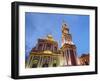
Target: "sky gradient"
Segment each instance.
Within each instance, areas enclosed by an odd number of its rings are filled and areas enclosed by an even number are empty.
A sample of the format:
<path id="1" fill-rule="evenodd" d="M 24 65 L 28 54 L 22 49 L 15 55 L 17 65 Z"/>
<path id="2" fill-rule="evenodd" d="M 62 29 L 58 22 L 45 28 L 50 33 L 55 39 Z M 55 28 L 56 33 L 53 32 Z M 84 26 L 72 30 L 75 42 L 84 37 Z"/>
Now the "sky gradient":
<path id="1" fill-rule="evenodd" d="M 28 56 L 31 49 L 36 45 L 38 37 L 39 38 L 44 38 L 49 34 L 51 34 L 56 41 L 57 41 L 60 49 L 61 45 L 61 34 L 62 36 L 61 29 L 63 20 L 67 23 L 69 27 L 69 31 L 72 36 L 72 39 L 77 48 L 77 52 L 78 56 L 79 56 L 84 53 L 89 53 L 89 45 L 90 47 L 89 42 L 89 16 L 87 15 L 79 15 L 63 14 L 58 14 L 42 13 L 26 12 L 25 13 L 25 51 L 26 57 Z"/>

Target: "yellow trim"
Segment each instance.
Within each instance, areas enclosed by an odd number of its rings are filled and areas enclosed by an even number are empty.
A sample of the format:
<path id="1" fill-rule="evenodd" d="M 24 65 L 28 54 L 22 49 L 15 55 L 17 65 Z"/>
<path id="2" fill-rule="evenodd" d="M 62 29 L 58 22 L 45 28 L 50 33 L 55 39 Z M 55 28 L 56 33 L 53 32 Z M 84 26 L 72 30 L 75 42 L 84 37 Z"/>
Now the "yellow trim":
<path id="1" fill-rule="evenodd" d="M 47 50 L 42 53 L 51 54 L 52 54 L 52 51 Z"/>

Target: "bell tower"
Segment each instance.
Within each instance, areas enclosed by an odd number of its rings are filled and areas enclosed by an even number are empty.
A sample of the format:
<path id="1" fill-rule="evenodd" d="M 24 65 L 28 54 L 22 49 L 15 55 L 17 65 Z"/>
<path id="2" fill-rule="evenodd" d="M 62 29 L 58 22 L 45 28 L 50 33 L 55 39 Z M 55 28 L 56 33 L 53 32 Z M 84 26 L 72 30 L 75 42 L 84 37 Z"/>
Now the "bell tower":
<path id="1" fill-rule="evenodd" d="M 72 36 L 69 32 L 69 28 L 67 24 L 64 22 L 62 24 L 62 45 L 61 49 L 63 56 L 64 60 L 63 58 L 63 65 L 66 66 L 74 65 L 78 65 L 78 59 L 76 50 L 77 50 L 75 45 L 72 41 Z"/>
<path id="2" fill-rule="evenodd" d="M 72 44 L 73 44 L 72 39 L 72 37 L 70 33 L 69 34 L 69 29 L 67 24 L 64 22 L 63 21 L 62 28 L 62 47 L 65 43 Z"/>

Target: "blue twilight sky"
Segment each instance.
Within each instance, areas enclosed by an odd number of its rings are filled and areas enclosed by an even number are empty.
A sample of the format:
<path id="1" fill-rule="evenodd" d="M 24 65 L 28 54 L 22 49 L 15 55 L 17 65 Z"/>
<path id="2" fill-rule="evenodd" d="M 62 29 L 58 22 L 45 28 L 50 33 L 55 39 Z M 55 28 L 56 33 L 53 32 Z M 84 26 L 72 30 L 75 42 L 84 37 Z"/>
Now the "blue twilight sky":
<path id="1" fill-rule="evenodd" d="M 59 14 L 43 13 L 38 13 L 30 12 L 26 12 L 25 15 L 25 51 L 26 57 L 27 57 L 31 49 L 36 45 L 38 37 L 39 38 L 44 38 L 49 34 L 51 34 L 56 41 L 57 41 L 60 49 L 61 45 L 61 34 L 62 36 L 61 30 L 62 22 L 65 21 L 69 26 L 69 32 L 71 33 L 72 37 L 72 39 L 74 43 L 77 47 L 77 52 L 79 56 L 83 53 L 89 53 L 89 16 L 87 15 L 81 15 L 65 14 Z"/>

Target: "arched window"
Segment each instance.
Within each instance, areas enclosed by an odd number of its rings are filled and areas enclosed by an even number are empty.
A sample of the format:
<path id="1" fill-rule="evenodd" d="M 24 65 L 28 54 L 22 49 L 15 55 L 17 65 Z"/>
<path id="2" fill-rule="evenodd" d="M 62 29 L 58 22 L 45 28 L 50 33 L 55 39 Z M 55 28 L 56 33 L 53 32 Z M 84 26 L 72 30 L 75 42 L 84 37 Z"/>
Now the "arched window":
<path id="1" fill-rule="evenodd" d="M 40 58 L 39 56 L 34 56 L 32 62 L 32 68 L 34 68 L 38 67 L 38 65 Z"/>
<path id="2" fill-rule="evenodd" d="M 38 64 L 38 60 L 33 60 L 32 68 L 36 68 Z"/>

